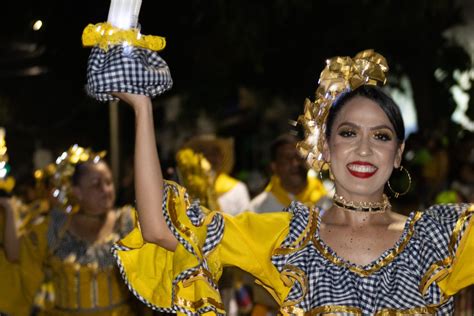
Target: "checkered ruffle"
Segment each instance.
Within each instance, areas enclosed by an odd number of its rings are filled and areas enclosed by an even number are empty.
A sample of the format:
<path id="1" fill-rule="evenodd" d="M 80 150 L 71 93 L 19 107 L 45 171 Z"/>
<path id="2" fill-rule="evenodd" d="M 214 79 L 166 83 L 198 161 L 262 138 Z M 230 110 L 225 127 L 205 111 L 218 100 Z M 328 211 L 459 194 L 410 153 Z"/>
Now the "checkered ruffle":
<path id="1" fill-rule="evenodd" d="M 169 69 L 166 63 L 156 52 L 149 50 L 128 45 L 114 45 L 105 50 L 98 47 L 93 47 L 89 56 L 87 70 L 87 80 L 86 91 L 92 97 L 102 102 L 116 100 L 110 93 L 113 92 L 124 92 L 147 95 L 147 96 L 154 97 L 163 93 L 172 87 L 172 80 Z"/>
<path id="2" fill-rule="evenodd" d="M 394 247 L 386 251 L 374 262 L 365 266 L 356 266 L 364 270 L 368 270 L 394 253 L 391 251 L 406 239 L 409 239 L 405 248 L 380 269 L 363 276 L 350 270 L 348 266 L 355 265 L 341 258 L 319 238 L 319 220 L 314 234 L 309 242 L 300 249 L 291 253 L 272 256 L 272 262 L 281 273 L 289 271 L 303 271 L 305 284 L 302 284 L 296 279 L 285 301 L 297 302 L 295 306 L 307 312 L 326 306 L 349 306 L 361 310 L 363 315 L 373 315 L 377 312 L 386 309 L 401 311 L 417 307 L 436 305 L 442 301 L 442 293 L 436 283 L 432 283 L 425 295 L 421 294 L 419 289 L 421 281 L 432 265 L 450 255 L 449 247 L 454 229 L 462 215 L 466 215 L 467 205 L 453 204 L 449 205 L 436 205 L 426 210 L 416 222 L 414 220 L 415 212 L 410 215 L 400 239 Z M 292 245 L 299 240 L 303 242 L 306 238 L 302 235 L 308 232 L 307 226 L 311 226 L 310 219 L 316 212 L 319 218 L 318 210 L 309 209 L 301 203 L 293 202 L 287 210 L 293 214 L 288 235 L 282 244 L 283 248 Z M 453 302 L 452 298 L 437 308 L 436 315 L 451 315 L 453 311 Z M 344 264 L 336 264 L 318 250 L 313 244 L 318 241 L 322 244 L 322 248 Z M 456 242 L 458 243 L 469 221 L 466 221 Z M 411 221 L 415 222 L 411 236 L 408 236 Z M 307 295 L 303 294 L 303 288 L 307 288 Z"/>
<path id="3" fill-rule="evenodd" d="M 207 234 L 201 251 L 205 258 L 200 259 L 198 265 L 189 269 L 183 271 L 175 277 L 172 284 L 173 292 L 171 295 L 171 301 L 176 302 L 176 294 L 174 291 L 176 284 L 188 279 L 197 271 L 201 268 L 209 271 L 208 263 L 205 256 L 218 246 L 223 236 L 224 228 L 224 217 L 217 212 L 207 227 Z M 117 251 L 127 251 L 131 249 L 119 244 L 115 244 L 111 250 L 117 262 L 121 274 L 130 291 L 141 301 L 150 308 L 157 311 L 168 313 L 182 313 L 191 316 L 201 315 L 207 313 L 212 313 L 219 316 L 224 316 L 224 314 L 220 313 L 214 305 L 206 305 L 198 309 L 194 312 L 184 307 L 175 304 L 170 308 L 166 308 L 154 305 L 142 296 L 133 286 L 128 280 L 124 267 L 118 255 Z M 175 184 L 165 182 L 162 206 L 162 211 L 168 227 L 180 244 L 192 255 L 198 257 L 194 249 L 192 244 L 182 237 L 178 230 L 173 224 L 167 208 L 167 204 L 169 200 L 179 196 L 179 189 Z M 204 212 L 201 208 L 198 201 L 194 201 L 188 205 L 186 213 L 193 226 L 201 226 L 205 218 Z M 215 291 L 219 291 L 215 280 L 207 279 L 208 283 L 212 286 Z M 185 193 L 184 199 L 188 202 L 190 197 Z"/>

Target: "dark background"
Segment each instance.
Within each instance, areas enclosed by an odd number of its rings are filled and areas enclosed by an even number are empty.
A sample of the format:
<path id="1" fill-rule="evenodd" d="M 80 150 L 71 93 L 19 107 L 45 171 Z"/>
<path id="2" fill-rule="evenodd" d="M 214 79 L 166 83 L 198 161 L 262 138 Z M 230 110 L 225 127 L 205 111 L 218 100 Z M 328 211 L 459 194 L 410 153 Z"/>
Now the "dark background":
<path id="1" fill-rule="evenodd" d="M 461 129 L 448 121 L 455 106 L 448 89 L 454 83 L 450 75 L 440 82 L 434 78 L 434 71 L 440 67 L 449 74 L 455 69 L 467 69 L 472 66 L 466 50 L 441 35 L 450 27 L 464 23 L 462 3 L 445 0 L 402 0 L 320 1 L 298 0 L 247 1 L 243 0 L 169 1 L 143 0 L 140 19 L 142 33 L 167 37 L 167 47 L 161 54 L 169 64 L 174 80 L 174 88 L 163 97 L 181 96 L 184 107 L 176 126 L 166 126 L 162 128 L 184 129 L 192 125 L 197 114 L 205 110 L 217 123 L 219 133 L 232 136 L 244 143 L 260 132 L 260 115 L 276 96 L 283 100 L 290 116 L 280 118 L 284 126 L 287 119 L 296 119 L 306 97 L 313 97 L 319 75 L 326 58 L 338 55 L 354 55 L 360 50 L 372 48 L 386 57 L 391 69 L 390 84 L 397 86 L 400 75 L 407 74 L 412 84 L 421 132 L 439 130 L 455 139 Z M 12 164 L 28 163 L 35 148 L 43 146 L 57 153 L 75 142 L 98 150 L 109 148 L 108 107 L 89 98 L 84 93 L 85 71 L 89 49 L 81 47 L 81 33 L 86 24 L 102 22 L 107 19 L 109 1 L 99 0 L 67 1 L 51 0 L 37 1 L 3 1 L 0 32 L 0 125 L 5 126 Z M 130 153 L 133 143 L 133 116 L 128 108 L 121 104 L 120 111 L 122 150 L 125 156 Z M 258 95 L 258 105 L 250 110 L 239 107 L 239 90 L 242 86 Z M 245 152 L 252 146 L 243 146 L 237 168 L 254 167 L 256 157 Z M 31 25 L 39 19 L 43 21 L 43 28 L 34 32 Z M 163 110 L 158 103 L 156 108 L 159 125 Z M 468 113 L 474 118 L 472 105 Z"/>

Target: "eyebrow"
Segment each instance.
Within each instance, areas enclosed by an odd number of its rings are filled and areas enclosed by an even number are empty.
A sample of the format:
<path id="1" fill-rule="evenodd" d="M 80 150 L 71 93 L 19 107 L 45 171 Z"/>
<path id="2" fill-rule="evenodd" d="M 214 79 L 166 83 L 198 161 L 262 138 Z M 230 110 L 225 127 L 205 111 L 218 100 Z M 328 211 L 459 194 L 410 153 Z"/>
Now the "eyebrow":
<path id="1" fill-rule="evenodd" d="M 370 130 L 372 130 L 387 129 L 391 131 L 393 133 L 395 133 L 393 129 L 389 126 L 385 124 L 381 124 L 370 128 Z M 360 128 L 360 126 L 351 122 L 342 122 L 338 127 L 338 129 L 346 125 L 355 128 Z"/>

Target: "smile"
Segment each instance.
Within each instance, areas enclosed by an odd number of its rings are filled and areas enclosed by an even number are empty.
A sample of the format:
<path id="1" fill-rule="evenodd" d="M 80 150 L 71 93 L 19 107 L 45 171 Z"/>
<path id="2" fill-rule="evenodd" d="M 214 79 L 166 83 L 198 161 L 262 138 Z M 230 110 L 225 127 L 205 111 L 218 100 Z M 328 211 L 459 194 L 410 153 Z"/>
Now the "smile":
<path id="1" fill-rule="evenodd" d="M 373 164 L 366 162 L 357 161 L 355 162 L 349 163 L 347 166 L 348 171 L 354 176 L 358 178 L 368 178 L 372 176 L 377 172 L 378 168 L 373 165 Z"/>

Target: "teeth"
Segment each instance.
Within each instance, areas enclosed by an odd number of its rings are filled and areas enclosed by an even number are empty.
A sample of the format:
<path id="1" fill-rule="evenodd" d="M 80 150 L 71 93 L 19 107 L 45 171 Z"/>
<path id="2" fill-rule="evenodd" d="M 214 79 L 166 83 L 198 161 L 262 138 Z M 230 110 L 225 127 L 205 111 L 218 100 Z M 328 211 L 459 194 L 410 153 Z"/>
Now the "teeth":
<path id="1" fill-rule="evenodd" d="M 376 171 L 377 169 L 376 167 L 367 165 L 361 165 L 351 164 L 347 167 L 352 171 L 364 173 L 372 173 Z"/>

